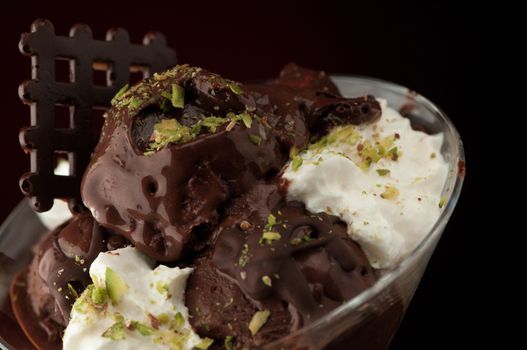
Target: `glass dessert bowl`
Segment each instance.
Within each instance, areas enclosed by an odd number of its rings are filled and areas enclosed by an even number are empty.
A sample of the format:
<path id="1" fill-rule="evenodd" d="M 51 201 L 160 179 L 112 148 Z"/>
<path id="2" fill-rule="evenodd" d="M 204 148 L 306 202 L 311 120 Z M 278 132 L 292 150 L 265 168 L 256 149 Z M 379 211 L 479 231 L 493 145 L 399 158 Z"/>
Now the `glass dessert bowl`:
<path id="1" fill-rule="evenodd" d="M 316 321 L 285 337 L 263 347 L 265 349 L 386 349 L 402 318 L 429 260 L 455 206 L 460 192 L 463 180 L 463 170 L 464 158 L 462 144 L 458 134 L 448 117 L 438 108 L 425 98 L 403 87 L 390 83 L 369 78 L 342 76 L 331 77 L 344 96 L 359 96 L 369 94 L 387 100 L 389 107 L 404 111 L 414 124 L 422 126 L 432 134 L 442 132 L 444 136 L 442 154 L 448 165 L 448 175 L 443 189 L 444 207 L 439 219 L 421 242 L 396 268 L 383 272 L 378 280 L 373 286 Z M 16 329 L 16 323 L 9 311 L 7 291 L 14 274 L 28 264 L 31 257 L 31 248 L 42 234 L 46 231 L 30 208 L 27 201 L 23 201 L 5 222 L 0 233 L 0 255 L 3 267 L 0 278 L 1 289 L 0 300 L 4 305 L 1 316 L 5 325 L 0 332 L 2 344 L 8 349 L 29 348 L 29 343 L 24 341 L 23 333 Z"/>

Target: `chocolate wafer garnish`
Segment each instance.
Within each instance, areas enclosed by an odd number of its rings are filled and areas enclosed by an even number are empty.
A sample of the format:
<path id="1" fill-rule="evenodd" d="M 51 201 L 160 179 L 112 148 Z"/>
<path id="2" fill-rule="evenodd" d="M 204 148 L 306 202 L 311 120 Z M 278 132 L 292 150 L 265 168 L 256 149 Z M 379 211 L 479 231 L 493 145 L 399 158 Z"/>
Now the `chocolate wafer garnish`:
<path id="1" fill-rule="evenodd" d="M 127 32 L 122 29 L 110 29 L 106 35 L 106 40 L 94 40 L 89 26 L 79 24 L 72 27 L 68 36 L 56 36 L 53 24 L 44 18 L 33 22 L 30 33 L 22 34 L 19 46 L 21 53 L 31 57 L 32 78 L 20 84 L 19 94 L 22 101 L 30 106 L 31 124 L 20 131 L 20 143 L 25 152 L 30 154 L 31 164 L 30 171 L 20 178 L 20 188 L 25 195 L 30 198 L 33 208 L 41 213 L 52 208 L 54 198 L 67 199 L 71 212 L 80 212 L 84 208 L 80 195 L 80 182 L 97 140 L 97 134 L 92 127 L 94 110 L 104 110 L 110 107 L 112 98 L 129 82 L 133 72 L 141 72 L 143 78 L 164 70 L 176 64 L 176 55 L 174 50 L 168 47 L 164 36 L 158 33 L 148 33 L 144 38 L 142 44 L 132 44 Z M 69 175 L 61 176 L 54 173 L 57 157 L 67 157 L 69 161 Z M 67 128 L 57 126 L 57 108 L 66 108 L 69 112 L 69 122 Z M 69 76 L 60 81 L 56 67 L 59 62 L 68 64 Z M 94 74 L 106 71 L 106 82 L 102 85 L 95 85 Z"/>

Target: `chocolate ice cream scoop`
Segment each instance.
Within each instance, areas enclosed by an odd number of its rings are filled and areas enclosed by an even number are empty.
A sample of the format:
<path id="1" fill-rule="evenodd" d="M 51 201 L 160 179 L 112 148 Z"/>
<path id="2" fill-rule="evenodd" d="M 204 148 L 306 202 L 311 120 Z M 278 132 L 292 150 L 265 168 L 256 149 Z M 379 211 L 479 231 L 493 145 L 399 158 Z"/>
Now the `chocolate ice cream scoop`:
<path id="1" fill-rule="evenodd" d="M 316 320 L 373 285 L 377 277 L 360 247 L 348 237 L 346 224 L 336 217 L 323 213 L 310 213 L 298 202 L 287 202 L 275 181 L 268 183 L 260 183 L 233 203 L 226 214 L 226 218 L 215 231 L 213 248 L 194 264 L 195 272 L 189 279 L 187 291 L 187 302 L 193 326 L 207 336 L 219 339 L 233 336 L 241 347 L 259 346 L 275 340 Z M 263 325 L 254 332 L 250 325 L 252 319 L 257 312 L 264 312 L 267 316 Z"/>
<path id="2" fill-rule="evenodd" d="M 36 248 L 36 253 L 27 273 L 20 274 L 18 282 L 22 284 L 16 291 L 26 291 L 12 296 L 14 310 L 18 320 L 27 334 L 39 344 L 40 339 L 36 338 L 36 332 L 27 330 L 38 328 L 46 333 L 47 341 L 53 343 L 59 341 L 64 327 L 68 324 L 71 308 L 75 300 L 88 285 L 92 283 L 88 271 L 91 264 L 100 252 L 126 245 L 126 239 L 116 235 L 110 235 L 106 230 L 96 223 L 90 213 L 84 213 L 76 216 L 68 222 L 60 226 L 46 235 Z M 34 317 L 30 317 L 26 311 L 28 304 Z"/>
<path id="3" fill-rule="evenodd" d="M 376 119 L 380 114 L 380 107 L 372 97 L 346 99 L 339 96 L 336 88 L 325 74 L 312 72 L 293 65 L 288 67 L 276 82 L 260 85 L 242 85 L 199 68 L 180 66 L 146 80 L 128 90 L 124 89 L 114 98 L 114 106 L 107 114 L 101 138 L 83 180 L 81 191 L 83 199 L 99 223 L 127 237 L 144 253 L 159 261 L 174 261 L 179 259 L 219 221 L 225 204 L 232 198 L 241 195 L 261 180 L 275 175 L 288 160 L 290 149 L 304 147 L 312 134 L 320 134 L 312 128 L 324 129 L 328 123 L 358 123 Z M 298 77 L 305 73 L 305 80 Z"/>

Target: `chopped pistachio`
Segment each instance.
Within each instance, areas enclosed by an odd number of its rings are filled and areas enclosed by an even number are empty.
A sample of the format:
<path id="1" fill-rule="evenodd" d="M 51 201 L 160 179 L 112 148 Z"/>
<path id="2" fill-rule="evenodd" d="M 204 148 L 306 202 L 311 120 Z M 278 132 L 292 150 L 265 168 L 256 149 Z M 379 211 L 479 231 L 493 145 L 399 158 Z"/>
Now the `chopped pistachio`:
<path id="1" fill-rule="evenodd" d="M 244 112 L 240 114 L 241 119 L 246 127 L 246 128 L 250 128 L 252 124 L 252 118 L 250 114 Z"/>
<path id="2" fill-rule="evenodd" d="M 153 330 L 152 328 L 144 324 L 137 321 L 131 321 L 131 327 L 135 330 L 137 330 L 140 334 L 144 336 L 148 336 L 152 334 Z"/>
<path id="3" fill-rule="evenodd" d="M 292 146 L 289 152 L 289 156 L 291 160 L 292 159 L 296 157 L 298 153 L 298 148 L 297 150 L 296 146 Z"/>
<path id="4" fill-rule="evenodd" d="M 389 158 L 394 161 L 397 161 L 402 154 L 402 152 L 398 151 L 398 147 L 392 147 L 388 152 Z"/>
<path id="5" fill-rule="evenodd" d="M 249 248 L 248 244 L 244 244 L 241 254 L 239 258 L 238 264 L 240 267 L 244 267 L 247 263 L 249 259 L 249 255 L 248 257 L 249 252 Z"/>
<path id="6" fill-rule="evenodd" d="M 250 322 L 249 323 L 248 327 L 250 331 L 253 336 L 257 334 L 259 330 L 263 327 L 268 320 L 268 319 L 271 314 L 272 313 L 268 310 L 263 310 L 261 311 L 257 311 L 253 316 Z"/>
<path id="7" fill-rule="evenodd" d="M 177 312 L 175 315 L 176 326 L 178 327 L 182 327 L 185 323 L 185 321 L 184 317 L 181 312 Z"/>
<path id="8" fill-rule="evenodd" d="M 243 91 L 240 86 L 236 83 L 233 82 L 228 84 L 229 87 L 232 92 L 238 95 L 243 94 Z"/>
<path id="9" fill-rule="evenodd" d="M 307 242 L 312 240 L 312 239 L 309 235 L 305 235 L 302 237 L 302 241 L 303 241 Z"/>
<path id="10" fill-rule="evenodd" d="M 210 129 L 211 132 L 215 133 L 218 127 L 228 122 L 227 118 L 224 118 L 211 116 L 202 119 L 201 122 L 202 125 Z"/>
<path id="11" fill-rule="evenodd" d="M 430 158 L 433 159 L 437 158 L 436 157 L 436 153 L 434 152 L 430 154 Z"/>
<path id="12" fill-rule="evenodd" d="M 108 295 L 113 304 L 119 303 L 123 295 L 127 292 L 128 288 L 127 284 L 124 281 L 113 269 L 107 267 L 105 272 L 105 276 L 106 288 Z"/>
<path id="13" fill-rule="evenodd" d="M 169 291 L 169 287 L 167 283 L 164 283 L 160 281 L 159 280 L 156 284 L 156 290 L 161 294 L 168 295 Z"/>
<path id="14" fill-rule="evenodd" d="M 112 99 L 111 101 L 111 105 L 115 105 L 116 103 L 120 101 L 123 96 L 129 88 L 129 84 L 127 84 L 122 87 L 121 88 Z"/>
<path id="15" fill-rule="evenodd" d="M 440 207 L 438 208 L 443 208 L 446 202 L 446 198 L 445 197 L 441 197 L 438 205 Z"/>
<path id="16" fill-rule="evenodd" d="M 184 102 L 185 92 L 184 88 L 177 84 L 172 84 L 172 94 L 170 99 L 173 106 L 173 107 L 178 108 L 184 108 Z"/>
<path id="17" fill-rule="evenodd" d="M 131 99 L 128 105 L 128 106 L 130 110 L 134 110 L 138 108 L 139 108 L 142 103 L 142 99 L 135 97 Z"/>
<path id="18" fill-rule="evenodd" d="M 297 171 L 299 169 L 303 162 L 303 159 L 299 156 L 295 156 L 292 161 L 292 167 L 293 171 Z"/>
<path id="19" fill-rule="evenodd" d="M 123 340 L 125 337 L 125 326 L 124 319 L 119 319 L 101 335 L 104 337 L 109 338 L 113 340 Z"/>
<path id="20" fill-rule="evenodd" d="M 262 236 L 259 241 L 260 245 L 261 244 L 265 242 L 269 244 L 273 241 L 282 239 L 281 238 L 281 235 L 277 232 L 269 231 L 265 231 L 267 232 L 263 232 Z"/>
<path id="21" fill-rule="evenodd" d="M 390 172 L 390 170 L 388 169 L 377 169 L 376 171 L 379 176 L 385 176 L 389 174 Z"/>
<path id="22" fill-rule="evenodd" d="M 106 301 L 107 293 L 105 288 L 101 287 L 94 287 L 91 292 L 91 299 L 94 304 L 99 305 L 104 304 Z"/>
<path id="23" fill-rule="evenodd" d="M 148 150 L 149 152 L 156 151 L 160 149 L 170 143 L 177 143 L 190 141 L 195 135 L 192 134 L 190 128 L 181 124 L 175 119 L 165 119 L 154 125 L 154 131 L 152 135 L 154 140 L 149 146 Z"/>
<path id="24" fill-rule="evenodd" d="M 399 194 L 400 193 L 398 189 L 392 186 L 387 186 L 384 192 L 380 194 L 381 198 L 389 200 L 392 199 L 396 198 Z"/>
<path id="25" fill-rule="evenodd" d="M 224 341 L 224 346 L 226 350 L 234 350 L 234 337 L 229 335 L 229 336 L 226 337 Z"/>
<path id="26" fill-rule="evenodd" d="M 270 230 L 271 230 L 274 225 L 276 225 L 276 218 L 271 212 L 268 216 L 267 221 L 265 228 L 265 229 Z"/>
<path id="27" fill-rule="evenodd" d="M 213 344 L 214 340 L 209 338 L 203 338 L 200 343 L 199 343 L 194 347 L 200 350 L 206 350 Z"/>
<path id="28" fill-rule="evenodd" d="M 258 135 L 253 134 L 249 134 L 248 136 L 250 141 L 254 144 L 258 146 L 261 144 L 262 138 Z"/>
<path id="29" fill-rule="evenodd" d="M 78 293 L 73 287 L 70 283 L 67 283 L 67 287 L 71 295 L 76 299 L 79 297 Z"/>
<path id="30" fill-rule="evenodd" d="M 262 282 L 266 285 L 270 287 L 272 287 L 272 282 L 271 278 L 268 275 L 264 275 L 262 278 Z"/>
<path id="31" fill-rule="evenodd" d="M 162 91 L 161 94 L 161 96 L 170 101 L 171 101 L 172 97 L 172 94 L 170 92 L 166 91 Z"/>
<path id="32" fill-rule="evenodd" d="M 162 313 L 155 316 L 155 318 L 162 324 L 167 324 L 170 320 L 170 316 L 166 313 Z"/>

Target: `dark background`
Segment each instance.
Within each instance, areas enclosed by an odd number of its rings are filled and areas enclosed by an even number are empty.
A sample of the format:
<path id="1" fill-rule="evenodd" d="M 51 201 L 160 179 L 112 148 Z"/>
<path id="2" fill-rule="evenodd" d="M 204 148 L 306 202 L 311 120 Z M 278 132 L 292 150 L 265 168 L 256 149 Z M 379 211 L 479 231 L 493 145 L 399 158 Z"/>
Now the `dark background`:
<path id="1" fill-rule="evenodd" d="M 17 87 L 20 81 L 29 78 L 30 68 L 29 59 L 19 54 L 17 46 L 20 33 L 28 31 L 32 20 L 42 17 L 53 21 L 57 34 L 66 35 L 75 22 L 90 24 L 96 38 L 103 38 L 108 27 L 119 26 L 129 30 L 133 42 L 139 42 L 148 30 L 157 30 L 166 34 L 170 46 L 176 49 L 180 63 L 190 63 L 240 81 L 264 79 L 275 76 L 282 66 L 291 60 L 311 68 L 326 70 L 330 73 L 359 74 L 381 78 L 407 86 L 429 98 L 443 108 L 455 123 L 465 143 L 468 173 L 460 202 L 439 245 L 393 344 L 393 349 L 429 348 L 446 348 L 455 345 L 474 345 L 478 330 L 473 327 L 479 320 L 476 299 L 483 282 L 474 274 L 467 274 L 464 267 L 471 266 L 475 248 L 473 244 L 479 234 L 474 225 L 478 218 L 475 209 L 479 204 L 477 181 L 482 152 L 475 152 L 481 133 L 475 120 L 481 117 L 471 103 L 478 87 L 480 53 L 482 38 L 480 27 L 474 23 L 474 16 L 447 2 L 426 5 L 416 2 L 348 2 L 344 5 L 333 1 L 264 3 L 215 1 L 212 5 L 198 1 L 181 3 L 174 0 L 168 3 L 157 1 L 144 2 L 149 6 L 107 0 L 104 5 L 72 2 L 68 5 L 39 4 L 26 1 L 1 9 L 0 38 L 3 66 L 1 89 L 3 135 L 0 140 L 6 162 L 1 172 L 0 222 L 22 197 L 18 188 L 18 177 L 29 168 L 29 158 L 23 154 L 18 143 L 18 130 L 29 123 L 29 109 L 18 100 Z"/>

